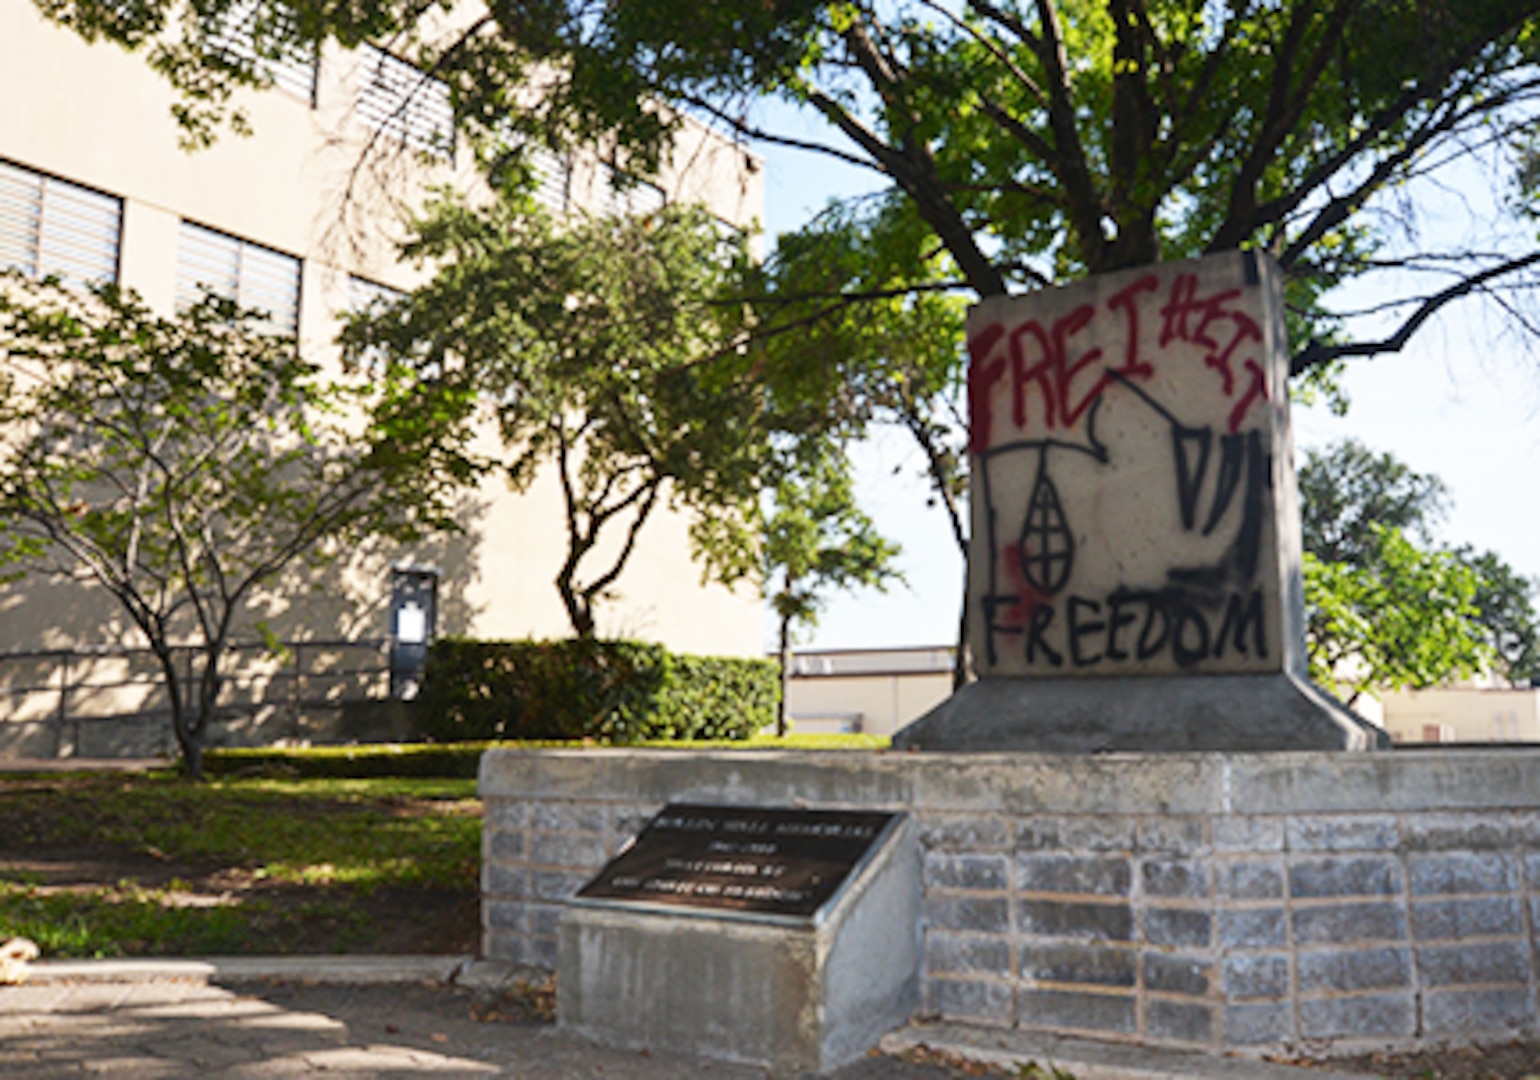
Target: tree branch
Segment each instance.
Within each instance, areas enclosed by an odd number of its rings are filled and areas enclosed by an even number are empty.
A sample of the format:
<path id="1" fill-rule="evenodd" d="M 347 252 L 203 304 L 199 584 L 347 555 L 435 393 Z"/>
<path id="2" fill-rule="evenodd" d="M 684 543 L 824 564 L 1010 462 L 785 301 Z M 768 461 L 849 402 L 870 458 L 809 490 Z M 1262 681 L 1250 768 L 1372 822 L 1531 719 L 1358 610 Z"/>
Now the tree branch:
<path id="1" fill-rule="evenodd" d="M 1077 113 L 1070 88 L 1067 55 L 1054 0 L 1035 0 L 1042 36 L 1027 40 L 1047 74 L 1049 98 L 1048 117 L 1060 165 L 1056 173 L 1066 188 L 1070 220 L 1078 239 L 1082 260 L 1093 274 L 1102 270 L 1107 262 L 1109 247 L 1102 226 L 1104 207 L 1094 182 L 1079 134 Z"/>
<path id="2" fill-rule="evenodd" d="M 1540 263 L 1540 250 L 1477 273 L 1424 300 L 1417 309 L 1390 337 L 1374 342 L 1356 342 L 1330 345 L 1315 340 L 1291 360 L 1290 375 L 1294 376 L 1337 359 L 1372 356 L 1388 352 L 1398 352 L 1425 322 L 1446 305 L 1485 287 L 1490 281 Z"/>

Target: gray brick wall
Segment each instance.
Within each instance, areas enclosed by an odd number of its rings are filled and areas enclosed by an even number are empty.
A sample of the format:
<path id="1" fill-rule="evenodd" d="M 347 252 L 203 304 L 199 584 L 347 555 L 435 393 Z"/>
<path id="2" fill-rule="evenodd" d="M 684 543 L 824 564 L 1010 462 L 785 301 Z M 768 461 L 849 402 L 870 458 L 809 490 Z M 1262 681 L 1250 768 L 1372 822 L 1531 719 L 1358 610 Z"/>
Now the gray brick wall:
<path id="1" fill-rule="evenodd" d="M 1536 1007 L 1540 897 L 1540 750 L 1417 754 L 1178 755 L 1102 758 L 1015 756 L 542 754 L 497 752 L 484 765 L 483 942 L 486 955 L 545 967 L 554 966 L 556 925 L 563 901 L 668 799 L 771 805 L 873 806 L 910 811 L 918 824 L 923 854 L 924 1012 L 951 1019 L 1179 1046 L 1259 1052 L 1499 1041 L 1540 1030 Z"/>

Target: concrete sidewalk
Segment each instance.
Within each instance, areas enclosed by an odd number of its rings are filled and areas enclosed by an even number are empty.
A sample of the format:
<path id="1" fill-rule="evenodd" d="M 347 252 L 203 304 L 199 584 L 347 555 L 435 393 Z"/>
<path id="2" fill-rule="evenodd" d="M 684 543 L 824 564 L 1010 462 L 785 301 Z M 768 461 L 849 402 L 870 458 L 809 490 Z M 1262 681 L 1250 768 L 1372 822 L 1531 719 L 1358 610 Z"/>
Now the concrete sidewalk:
<path id="1" fill-rule="evenodd" d="M 468 957 L 349 957 L 337 956 L 124 961 L 55 961 L 32 964 L 26 985 L 0 987 L 0 1076 L 47 1078 L 110 1074 L 132 1080 L 208 1076 L 243 1078 L 325 1075 L 339 1077 L 516 1077 L 533 1080 L 603 1077 L 608 1080 L 763 1079 L 763 1070 L 703 1060 L 593 1046 L 545 1023 L 475 1019 L 478 1002 L 510 988 L 520 973 L 503 965 L 476 962 Z M 925 1046 L 924 1064 L 876 1055 L 840 1069 L 836 1080 L 958 1080 L 978 1072 L 944 1064 L 948 1059 L 997 1065 L 1005 1076 L 1031 1061 L 1085 1080 L 1348 1080 L 1348 1074 L 1242 1060 L 947 1025 L 915 1025 L 887 1037 L 883 1049 L 895 1054 Z"/>

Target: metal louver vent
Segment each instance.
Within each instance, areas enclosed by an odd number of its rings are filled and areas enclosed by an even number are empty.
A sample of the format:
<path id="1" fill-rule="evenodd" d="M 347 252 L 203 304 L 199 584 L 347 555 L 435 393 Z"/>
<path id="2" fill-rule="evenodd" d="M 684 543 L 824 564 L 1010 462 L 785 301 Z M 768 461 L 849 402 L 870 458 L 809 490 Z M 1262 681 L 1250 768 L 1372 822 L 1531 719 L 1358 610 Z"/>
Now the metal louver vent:
<path id="1" fill-rule="evenodd" d="M 202 296 L 202 289 L 233 300 L 242 306 L 266 311 L 272 331 L 287 336 L 297 335 L 301 264 L 297 258 L 184 221 L 181 226 L 177 258 L 177 305 L 182 308 L 196 302 Z"/>
<path id="2" fill-rule="evenodd" d="M 376 303 L 389 304 L 401 299 L 405 294 L 401 291 L 356 275 L 349 275 L 348 287 L 347 310 L 351 312 L 364 312 Z"/>
<path id="3" fill-rule="evenodd" d="M 527 160 L 535 180 L 534 197 L 539 204 L 558 215 L 566 213 L 569 199 L 571 171 L 570 159 L 543 147 L 530 144 L 525 151 Z"/>
<path id="4" fill-rule="evenodd" d="M 446 156 L 452 155 L 454 145 L 454 118 L 449 85 L 375 46 L 364 45 L 359 51 L 363 59 L 357 98 L 357 112 L 361 120 L 371 128 L 399 139 L 412 148 Z"/>
<path id="5" fill-rule="evenodd" d="M 263 6 L 251 0 L 244 0 L 224 12 L 216 26 L 209 30 L 204 42 L 215 52 L 229 59 L 251 64 L 255 69 L 272 80 L 275 86 L 314 106 L 318 64 L 313 47 L 306 55 L 284 49 L 280 57 L 259 55 L 257 44 Z M 280 39 L 293 18 L 285 12 L 271 11 L 264 17 L 280 21 L 261 28 L 267 32 L 260 35 L 269 41 Z M 266 51 L 276 51 L 270 43 Z"/>
<path id="6" fill-rule="evenodd" d="M 116 280 L 122 216 L 122 200 L 0 161 L 0 268 L 16 268 L 35 276 L 55 275 L 70 285 Z"/>
<path id="7" fill-rule="evenodd" d="M 653 183 L 643 180 L 627 179 L 610 165 L 602 165 L 600 170 L 604 202 L 603 211 L 607 213 L 637 215 L 650 214 L 663 208 L 667 201 L 664 191 Z"/>

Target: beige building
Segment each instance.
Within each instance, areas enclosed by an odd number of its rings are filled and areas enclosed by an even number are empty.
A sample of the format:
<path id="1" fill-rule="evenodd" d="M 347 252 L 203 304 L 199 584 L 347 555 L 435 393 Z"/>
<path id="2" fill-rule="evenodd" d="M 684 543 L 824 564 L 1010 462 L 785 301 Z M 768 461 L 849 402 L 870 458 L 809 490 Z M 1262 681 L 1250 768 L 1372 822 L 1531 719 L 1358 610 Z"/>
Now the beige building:
<path id="1" fill-rule="evenodd" d="M 952 649 L 931 647 L 797 651 L 793 659 L 787 709 L 796 731 L 807 733 L 863 733 L 890 735 L 950 696 L 952 683 Z M 1540 690 L 1469 685 L 1416 691 L 1388 691 L 1360 697 L 1352 706 L 1365 720 L 1385 729 L 1398 744 L 1445 743 L 1540 742 Z"/>
<path id="2" fill-rule="evenodd" d="M 1415 691 L 1390 691 L 1382 694 L 1384 726 L 1397 743 L 1487 743 L 1540 742 L 1540 689 L 1526 689 L 1463 686 Z"/>
<path id="3" fill-rule="evenodd" d="M 890 735 L 949 697 L 952 692 L 953 652 L 951 647 L 896 648 L 798 651 L 793 658 L 787 698 L 788 714 L 796 733 L 857 733 Z"/>
<path id="4" fill-rule="evenodd" d="M 410 288 L 415 272 L 393 258 L 401 214 L 430 183 L 475 184 L 464 147 L 456 149 L 446 89 L 381 49 L 324 49 L 316 61 L 275 69 L 275 89 L 240 96 L 255 134 L 246 138 L 225 131 L 212 148 L 187 153 L 171 113 L 172 92 L 142 59 L 107 44 L 91 44 L 43 20 L 30 0 L 0 0 L 0 71 L 14 91 L 0 118 L 0 264 L 77 280 L 118 280 L 164 312 L 205 284 L 263 309 L 315 360 L 333 356 L 339 314 L 383 290 Z M 347 574 L 301 604 L 293 594 L 264 597 L 262 614 L 282 639 L 382 639 L 390 633 L 391 566 L 402 562 L 439 571 L 436 631 L 496 638 L 564 636 L 570 631 L 552 582 L 565 547 L 561 504 L 555 478 L 545 477 L 519 497 L 493 479 L 466 505 L 466 535 L 413 551 L 381 550 L 361 554 Z M 760 652 L 760 601 L 754 590 L 702 586 L 679 515 L 658 514 L 649 524 L 611 602 L 600 611 L 600 634 L 658 641 L 685 652 L 748 656 Z M 620 191 L 609 168 L 594 155 L 537 158 L 542 200 L 556 210 L 654 205 L 668 199 L 701 202 L 729 228 L 748 228 L 761 213 L 763 186 L 759 161 L 701 127 L 687 126 L 658 182 Z M 0 590 L 0 653 L 121 644 L 129 639 L 110 600 L 77 587 L 30 579 Z M 36 711 L 35 695 L 3 694 L 17 683 L 0 670 L 0 720 Z M 229 33 L 228 49 L 242 49 L 239 28 Z M 29 678 L 56 679 L 40 667 Z"/>

